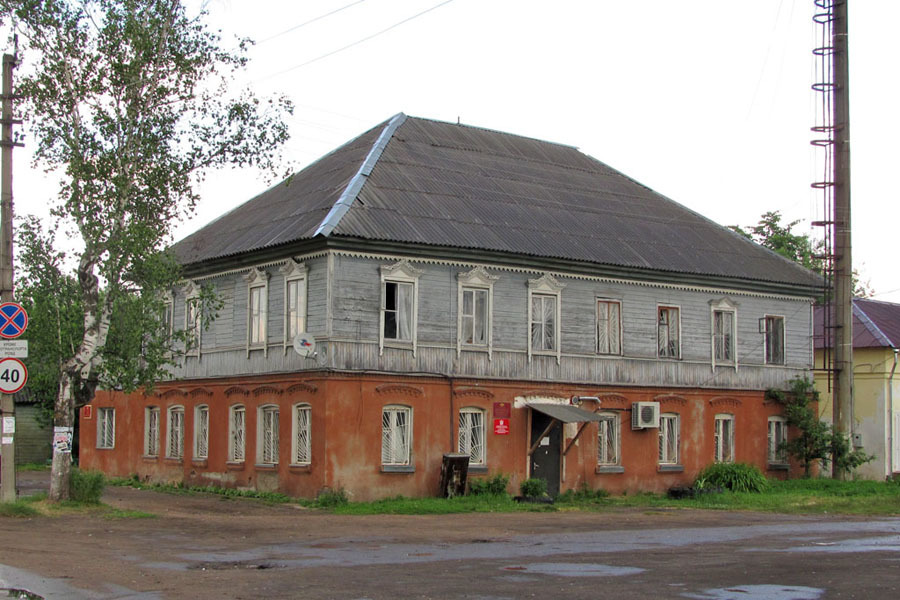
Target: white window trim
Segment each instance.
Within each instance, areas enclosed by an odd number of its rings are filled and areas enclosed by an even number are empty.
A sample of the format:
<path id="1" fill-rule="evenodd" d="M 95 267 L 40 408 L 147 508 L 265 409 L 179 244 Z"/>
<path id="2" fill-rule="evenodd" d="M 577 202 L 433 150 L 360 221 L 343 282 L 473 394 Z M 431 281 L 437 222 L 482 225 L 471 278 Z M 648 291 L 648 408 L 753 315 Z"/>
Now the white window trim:
<path id="1" fill-rule="evenodd" d="M 289 290 L 290 284 L 296 282 L 302 282 L 298 291 L 298 312 L 300 313 L 303 326 L 297 333 L 302 333 L 307 330 L 308 282 L 308 266 L 291 258 L 281 267 L 280 271 L 284 276 L 284 353 L 286 354 L 289 348 L 292 348 L 293 340 L 290 335 L 290 327 L 291 321 L 290 317 Z"/>
<path id="2" fill-rule="evenodd" d="M 411 406 L 403 405 L 386 405 L 382 407 L 381 416 L 382 438 L 381 449 L 381 462 L 382 470 L 388 471 L 392 470 L 399 471 L 411 471 L 413 467 L 413 410 Z M 405 412 L 407 417 L 406 441 L 407 455 L 405 461 L 384 462 L 384 415 L 388 412 L 396 413 L 399 412 Z"/>
<path id="3" fill-rule="evenodd" d="M 184 456 L 184 432 L 185 424 L 184 419 L 185 415 L 184 407 L 180 405 L 172 406 L 167 409 L 166 448 L 166 459 L 173 459 L 182 460 Z M 172 422 L 176 420 L 176 415 L 180 415 L 180 427 L 176 430 Z"/>
<path id="4" fill-rule="evenodd" d="M 276 404 L 269 403 L 258 406 L 257 410 L 257 414 L 256 459 L 256 464 L 264 466 L 277 466 L 280 461 L 280 407 Z M 277 416 L 275 426 L 273 433 L 274 439 L 274 447 L 266 448 L 266 437 L 267 415 L 273 413 Z M 268 461 L 265 455 L 267 450 L 273 451 L 273 454 Z"/>
<path id="5" fill-rule="evenodd" d="M 611 467 L 621 465 L 621 418 L 620 413 L 614 412 L 602 412 L 597 414 L 602 420 L 598 422 L 597 453 L 597 467 Z M 605 445 L 601 446 L 601 436 L 605 423 L 611 422 L 614 431 L 615 441 L 615 461 L 610 461 L 608 456 L 603 457 Z"/>
<path id="6" fill-rule="evenodd" d="M 492 334 L 493 308 L 493 285 L 500 277 L 488 273 L 483 267 L 478 266 L 467 272 L 458 274 L 457 321 L 457 357 L 459 358 L 463 349 L 470 351 L 487 351 L 489 360 L 492 360 L 493 339 Z M 483 290 L 487 292 L 486 322 L 485 324 L 487 341 L 486 345 L 476 344 L 468 344 L 463 342 L 463 296 L 466 289 Z"/>
<path id="7" fill-rule="evenodd" d="M 669 360 L 680 360 L 682 357 L 682 315 L 682 310 L 680 305 L 670 304 L 658 304 L 656 312 L 656 321 L 657 343 L 656 341 L 657 350 L 656 354 L 658 358 Z M 661 309 L 673 309 L 677 311 L 678 322 L 676 328 L 678 340 L 676 352 L 676 356 L 661 356 L 659 349 L 659 315 Z"/>
<path id="8" fill-rule="evenodd" d="M 115 449 L 115 407 L 99 407 L 97 411 L 98 414 L 96 447 L 99 449 Z M 107 428 L 106 425 L 109 421 L 110 436 L 108 441 L 106 438 L 105 432 Z"/>
<path id="9" fill-rule="evenodd" d="M 237 464 L 246 462 L 246 409 L 244 405 L 240 404 L 229 406 L 228 421 L 229 426 L 228 431 L 228 462 Z M 236 456 L 235 438 L 236 436 L 235 415 L 238 412 L 242 412 L 241 433 L 242 446 L 240 458 Z"/>
<path id="10" fill-rule="evenodd" d="M 145 409 L 143 448 L 143 456 L 150 458 L 155 458 L 159 456 L 159 435 L 160 431 L 159 416 L 160 410 L 158 406 L 147 406 Z M 152 423 L 155 420 L 155 431 Z M 150 419 L 152 415 L 154 419 Z"/>
<path id="11" fill-rule="evenodd" d="M 411 265 L 406 258 L 392 265 L 384 265 L 380 267 L 381 279 L 381 301 L 379 315 L 379 355 L 383 355 L 384 347 L 411 348 L 414 356 L 416 356 L 417 348 L 418 295 L 418 281 L 424 271 Z M 413 290 L 411 324 L 411 337 L 409 341 L 384 338 L 386 295 L 386 286 L 388 282 L 412 284 Z"/>
<path id="12" fill-rule="evenodd" d="M 468 453 L 470 457 L 469 467 L 487 467 L 487 411 L 479 407 L 469 406 L 460 409 L 457 421 L 458 430 L 457 431 L 457 451 L 460 453 Z M 462 448 L 462 431 L 459 427 L 459 422 L 464 414 L 479 414 L 481 417 L 481 439 L 482 443 L 481 456 L 481 460 L 477 462 L 472 462 L 471 451 L 471 439 L 468 440 L 469 446 L 468 452 Z"/>
<path id="13" fill-rule="evenodd" d="M 735 415 L 728 413 L 715 414 L 714 423 L 714 461 L 718 463 L 735 463 L 735 458 L 734 450 L 736 433 L 735 424 Z M 725 423 L 730 423 L 730 435 L 728 440 L 729 444 L 726 457 L 726 449 L 722 442 L 723 432 L 724 434 Z"/>
<path id="14" fill-rule="evenodd" d="M 662 424 L 664 419 L 674 419 L 675 426 L 674 430 L 675 440 L 674 449 L 675 447 L 675 457 L 665 456 L 666 457 L 658 456 L 658 465 L 680 465 L 680 453 L 681 421 L 679 413 L 664 413 L 660 415 L 660 422 L 659 437 L 663 438 L 665 433 L 666 443 L 668 440 L 668 428 L 664 429 Z M 668 449 L 668 443 L 659 445 Z"/>
<path id="15" fill-rule="evenodd" d="M 769 416 L 767 422 L 767 464 L 780 466 L 789 464 L 789 459 L 787 450 L 783 450 L 779 451 L 777 447 L 778 443 L 775 435 L 775 429 L 774 424 L 780 424 L 784 435 L 783 441 L 788 441 L 788 429 L 787 418 L 780 416 Z"/>
<path id="16" fill-rule="evenodd" d="M 738 336 L 738 304 L 726 297 L 718 300 L 709 301 L 710 309 L 710 334 L 711 364 L 713 371 L 718 366 L 733 367 L 737 372 L 739 363 L 738 350 L 739 343 Z M 716 354 L 716 345 L 715 314 L 718 312 L 726 312 L 732 314 L 732 361 L 717 361 Z"/>
<path id="17" fill-rule="evenodd" d="M 764 360 L 766 365 L 783 366 L 787 364 L 786 347 L 786 319 L 784 315 L 766 314 L 764 317 L 764 321 L 766 325 L 766 331 L 764 331 L 764 337 L 763 341 L 764 347 Z M 781 342 L 782 362 L 773 362 L 769 360 L 768 351 L 768 339 L 769 335 L 768 328 L 768 319 L 779 319 L 782 325 L 781 330 Z"/>
<path id="18" fill-rule="evenodd" d="M 528 359 L 531 363 L 533 355 L 543 355 L 556 356 L 557 364 L 561 362 L 561 292 L 567 285 L 560 282 L 549 273 L 545 273 L 540 278 L 528 280 L 528 298 L 526 310 L 528 319 L 527 340 Z M 533 349 L 532 334 L 533 320 L 532 316 L 533 310 L 532 304 L 534 295 L 556 297 L 556 324 L 554 334 L 554 350 L 546 351 Z"/>
<path id="19" fill-rule="evenodd" d="M 199 359 L 201 355 L 202 335 L 202 306 L 200 298 L 200 288 L 195 282 L 191 281 L 184 287 L 185 297 L 184 330 L 188 331 L 193 330 L 195 335 L 196 341 L 195 347 L 188 352 L 186 352 L 186 356 L 195 356 Z M 191 321 L 191 303 L 196 303 L 197 314 L 193 323 Z"/>
<path id="20" fill-rule="evenodd" d="M 603 356 L 622 356 L 624 353 L 624 334 L 622 308 L 622 300 L 603 297 L 597 297 L 595 300 L 595 317 L 596 321 L 595 332 L 595 350 L 598 355 Z M 599 312 L 601 303 L 613 303 L 618 305 L 619 314 L 618 323 L 618 334 L 619 348 L 618 352 L 613 353 L 607 352 L 601 352 L 599 346 L 600 343 L 599 330 L 600 317 Z"/>
<path id="21" fill-rule="evenodd" d="M 195 406 L 194 411 L 193 434 L 193 450 L 192 455 L 194 460 L 207 460 L 209 452 L 209 435 L 210 417 L 209 406 L 204 404 Z M 201 415 L 204 411 L 206 415 L 206 427 L 205 431 L 201 429 Z M 205 451 L 201 451 L 201 440 L 205 441 Z"/>
<path id="22" fill-rule="evenodd" d="M 247 314 L 246 323 L 247 327 L 246 338 L 246 352 L 248 359 L 252 350 L 262 349 L 264 356 L 267 356 L 268 346 L 268 303 L 269 273 L 257 267 L 243 276 L 248 285 L 247 292 Z M 251 343 L 251 335 L 253 320 L 251 300 L 254 289 L 260 289 L 260 325 L 262 341 Z"/>
<path id="23" fill-rule="evenodd" d="M 174 329 L 174 295 L 170 290 L 162 294 L 163 312 L 164 312 L 163 319 L 163 334 L 167 339 L 172 337 Z"/>
<path id="24" fill-rule="evenodd" d="M 303 466 L 307 466 L 311 464 L 312 443 L 311 437 L 312 425 L 312 416 L 311 405 L 307 403 L 299 403 L 292 406 L 292 419 L 291 465 Z M 299 450 L 298 439 L 299 431 L 298 416 L 301 411 L 307 412 L 306 435 L 306 460 L 298 460 Z"/>

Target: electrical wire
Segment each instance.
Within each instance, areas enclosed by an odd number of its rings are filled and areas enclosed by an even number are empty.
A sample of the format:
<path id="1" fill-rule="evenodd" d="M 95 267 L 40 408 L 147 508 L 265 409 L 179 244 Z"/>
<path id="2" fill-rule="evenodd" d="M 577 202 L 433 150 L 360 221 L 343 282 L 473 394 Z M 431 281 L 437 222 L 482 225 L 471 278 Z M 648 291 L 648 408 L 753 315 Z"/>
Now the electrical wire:
<path id="1" fill-rule="evenodd" d="M 256 42 L 257 45 L 267 42 L 292 32 L 305 26 L 335 14 L 353 6 L 361 3 L 367 0 L 356 0 L 356 1 L 304 22 L 278 33 Z"/>

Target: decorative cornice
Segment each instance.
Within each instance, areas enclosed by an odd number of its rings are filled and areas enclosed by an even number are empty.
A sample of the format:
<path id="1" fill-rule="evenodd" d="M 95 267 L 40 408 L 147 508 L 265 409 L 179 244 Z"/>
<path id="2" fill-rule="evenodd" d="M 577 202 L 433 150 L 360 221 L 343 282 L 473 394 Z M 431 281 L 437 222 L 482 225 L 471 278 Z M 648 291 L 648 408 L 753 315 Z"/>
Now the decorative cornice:
<path id="1" fill-rule="evenodd" d="M 477 387 L 470 387 L 466 388 L 458 388 L 453 391 L 454 396 L 459 397 L 480 397 L 486 399 L 491 399 L 495 397 L 495 394 L 486 389 Z"/>
<path id="2" fill-rule="evenodd" d="M 499 278 L 499 276 L 490 274 L 483 266 L 479 265 L 466 272 L 461 272 L 457 274 L 457 278 L 461 283 L 470 285 L 475 284 L 479 284 L 488 287 L 492 286 Z"/>
<path id="3" fill-rule="evenodd" d="M 419 278 L 424 272 L 424 270 L 416 268 L 410 263 L 408 259 L 404 258 L 399 261 L 391 265 L 381 265 L 381 272 L 382 276 L 389 276 L 404 275 L 410 278 Z"/>
<path id="4" fill-rule="evenodd" d="M 180 287 L 185 297 L 189 298 L 197 296 L 200 294 L 200 286 L 196 282 L 192 280 L 188 280 Z"/>
<path id="5" fill-rule="evenodd" d="M 598 394 L 597 396 L 600 401 L 600 406 L 603 407 L 604 403 L 615 403 L 628 404 L 628 399 L 624 396 L 620 394 L 610 393 L 604 394 Z"/>
<path id="6" fill-rule="evenodd" d="M 193 397 L 202 396 L 212 396 L 213 392 L 205 388 L 200 387 L 198 388 L 194 388 L 188 391 L 188 394 Z"/>
<path id="7" fill-rule="evenodd" d="M 224 396 L 228 397 L 236 394 L 245 396 L 249 395 L 249 391 L 245 388 L 240 386 L 232 386 L 224 390 Z"/>
<path id="8" fill-rule="evenodd" d="M 736 398 L 732 397 L 717 397 L 709 400 L 709 405 L 714 407 L 719 406 L 728 406 L 737 407 L 742 405 L 742 401 Z"/>
<path id="9" fill-rule="evenodd" d="M 252 393 L 255 398 L 263 394 L 281 395 L 284 392 L 280 389 L 272 386 L 267 385 L 263 385 L 253 389 Z"/>
<path id="10" fill-rule="evenodd" d="M 684 407 L 687 403 L 687 399 L 679 395 L 673 394 L 663 394 L 657 396 L 653 398 L 653 401 L 659 402 L 661 404 L 676 404 Z"/>
<path id="11" fill-rule="evenodd" d="M 292 256 L 279 268 L 279 272 L 283 274 L 285 278 L 300 277 L 306 276 L 308 272 L 308 268 L 304 263 L 296 261 Z"/>
<path id="12" fill-rule="evenodd" d="M 156 396 L 160 398 L 169 398 L 175 396 L 179 396 L 183 397 L 187 395 L 187 392 L 179 388 L 171 388 L 164 391 L 157 392 Z"/>
<path id="13" fill-rule="evenodd" d="M 529 279 L 528 284 L 529 288 L 535 290 L 547 290 L 556 293 L 561 292 L 566 286 L 566 284 L 559 281 L 549 272 L 545 272 L 541 277 L 534 279 Z"/>
<path id="14" fill-rule="evenodd" d="M 299 392 L 306 392 L 311 394 L 315 394 L 318 390 L 317 386 L 306 382 L 299 382 L 289 386 L 285 389 L 285 393 L 289 395 Z"/>
<path id="15" fill-rule="evenodd" d="M 242 276 L 245 281 L 246 282 L 251 285 L 258 283 L 259 284 L 263 284 L 267 283 L 269 276 L 268 271 L 259 268 L 255 268 Z"/>
<path id="16" fill-rule="evenodd" d="M 424 390 L 421 388 L 404 384 L 383 384 L 375 388 L 376 393 L 383 395 L 386 394 L 400 394 L 410 396 L 424 396 Z"/>

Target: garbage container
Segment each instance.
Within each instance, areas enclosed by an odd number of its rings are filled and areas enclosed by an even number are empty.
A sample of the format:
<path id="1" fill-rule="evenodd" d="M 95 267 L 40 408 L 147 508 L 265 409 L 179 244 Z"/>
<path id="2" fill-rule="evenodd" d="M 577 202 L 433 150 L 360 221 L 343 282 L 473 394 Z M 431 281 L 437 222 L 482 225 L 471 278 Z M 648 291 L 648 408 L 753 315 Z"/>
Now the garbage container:
<path id="1" fill-rule="evenodd" d="M 453 453 L 448 453 L 443 455 L 441 474 L 440 493 L 441 497 L 449 498 L 464 495 L 466 486 L 469 458 L 469 454 Z"/>

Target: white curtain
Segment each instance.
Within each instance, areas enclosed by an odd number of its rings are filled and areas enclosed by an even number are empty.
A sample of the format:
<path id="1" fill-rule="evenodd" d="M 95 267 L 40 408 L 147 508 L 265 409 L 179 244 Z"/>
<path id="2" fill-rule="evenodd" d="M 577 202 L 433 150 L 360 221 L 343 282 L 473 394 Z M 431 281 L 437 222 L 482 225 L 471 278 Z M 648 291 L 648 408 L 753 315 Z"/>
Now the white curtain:
<path id="1" fill-rule="evenodd" d="M 412 339 L 412 317 L 413 309 L 412 305 L 413 297 L 413 286 L 410 284 L 397 284 L 397 339 L 407 341 Z"/>

